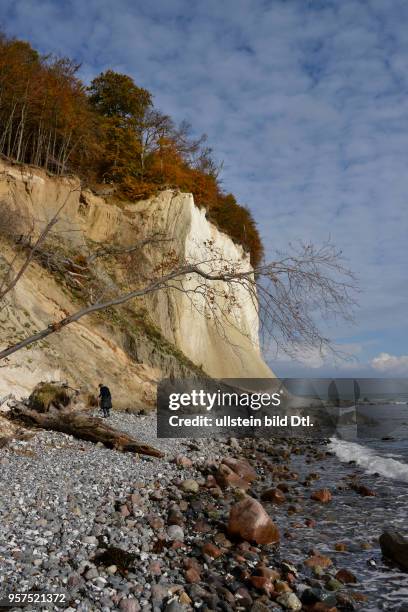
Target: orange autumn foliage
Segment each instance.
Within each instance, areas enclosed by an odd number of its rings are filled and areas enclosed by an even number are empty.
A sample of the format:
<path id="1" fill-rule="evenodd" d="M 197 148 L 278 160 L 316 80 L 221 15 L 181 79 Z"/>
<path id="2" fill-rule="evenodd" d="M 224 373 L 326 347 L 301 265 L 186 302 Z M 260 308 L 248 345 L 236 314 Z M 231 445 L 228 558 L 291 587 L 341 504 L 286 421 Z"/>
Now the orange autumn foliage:
<path id="1" fill-rule="evenodd" d="M 91 186 L 101 182 L 111 184 L 117 197 L 129 199 L 146 198 L 165 188 L 174 188 L 193 193 L 197 205 L 206 208 L 208 217 L 223 231 L 250 253 L 252 264 L 256 266 L 262 258 L 263 248 L 255 222 L 249 210 L 238 203 L 233 195 L 223 193 L 218 178 L 219 169 L 204 138 L 192 139 L 190 126 L 184 123 L 177 127 L 171 118 L 155 109 L 150 92 L 136 85 L 131 77 L 109 70 L 95 78 L 87 88 L 77 75 L 79 66 L 69 59 L 41 55 L 26 42 L 0 35 L 0 154 L 19 162 L 40 166 L 55 174 L 77 173 Z"/>

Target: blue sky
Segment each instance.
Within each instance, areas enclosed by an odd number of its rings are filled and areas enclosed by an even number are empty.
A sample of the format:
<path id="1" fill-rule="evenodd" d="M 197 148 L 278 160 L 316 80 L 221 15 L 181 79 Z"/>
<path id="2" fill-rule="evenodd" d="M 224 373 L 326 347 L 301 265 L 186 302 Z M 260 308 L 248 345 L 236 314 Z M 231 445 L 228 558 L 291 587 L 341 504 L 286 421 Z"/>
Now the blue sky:
<path id="1" fill-rule="evenodd" d="M 408 3 L 404 0 L 208 0 L 202 2 L 191 0 L 114 0 L 2 0 L 0 22 L 6 33 L 27 39 L 42 51 L 72 56 L 82 63 L 81 74 L 86 81 L 108 67 L 128 73 L 154 93 L 156 106 L 178 120 L 188 119 L 199 133 L 206 132 L 224 166 L 223 177 L 225 187 L 251 208 L 258 223 L 268 254 L 298 239 L 319 243 L 330 238 L 347 256 L 349 265 L 359 277 L 362 291 L 355 324 L 330 327 L 330 335 L 338 345 L 353 355 L 355 360 L 336 363 L 313 352 L 299 355 L 299 362 L 285 360 L 284 356 L 270 356 L 276 373 L 283 375 L 408 375 L 407 275 L 408 247 Z"/>

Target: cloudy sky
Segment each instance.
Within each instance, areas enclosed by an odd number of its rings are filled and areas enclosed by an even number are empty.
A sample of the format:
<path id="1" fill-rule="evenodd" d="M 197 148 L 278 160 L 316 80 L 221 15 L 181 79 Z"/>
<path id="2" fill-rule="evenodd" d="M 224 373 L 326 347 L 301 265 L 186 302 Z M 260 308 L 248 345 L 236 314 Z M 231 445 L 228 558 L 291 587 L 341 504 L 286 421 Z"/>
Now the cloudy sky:
<path id="1" fill-rule="evenodd" d="M 199 133 L 206 132 L 224 166 L 223 184 L 254 212 L 268 253 L 300 238 L 317 243 L 329 238 L 342 249 L 361 284 L 360 306 L 353 326 L 340 325 L 329 330 L 334 341 L 354 357 L 354 361 L 334 364 L 315 353 L 301 354 L 298 362 L 273 359 L 273 367 L 280 375 L 408 375 L 407 309 L 408 297 L 408 2 L 404 0 L 149 0 L 86 0 L 0 0 L 0 24 L 7 33 L 30 40 L 39 50 L 72 56 L 82 63 L 81 74 L 86 81 L 107 67 L 133 75 L 137 83 L 153 91 L 157 107 L 179 120 L 188 119 Z"/>

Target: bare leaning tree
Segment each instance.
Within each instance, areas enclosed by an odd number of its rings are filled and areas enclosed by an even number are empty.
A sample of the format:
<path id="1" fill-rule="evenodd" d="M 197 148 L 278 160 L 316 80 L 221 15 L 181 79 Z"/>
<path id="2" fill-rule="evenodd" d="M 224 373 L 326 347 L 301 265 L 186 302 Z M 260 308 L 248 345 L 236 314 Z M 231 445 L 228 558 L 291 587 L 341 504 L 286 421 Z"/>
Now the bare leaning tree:
<path id="1" fill-rule="evenodd" d="M 234 326 L 233 313 L 243 300 L 250 299 L 257 309 L 262 323 L 263 335 L 272 339 L 279 348 L 289 353 L 300 346 L 317 348 L 323 351 L 332 348 L 329 339 L 322 335 L 318 322 L 323 317 L 350 319 L 354 304 L 353 295 L 356 289 L 356 283 L 351 271 L 343 264 L 342 255 L 329 241 L 320 247 L 302 244 L 290 248 L 287 253 L 280 253 L 275 260 L 259 265 L 254 269 L 247 263 L 231 263 L 209 243 L 197 251 L 206 254 L 191 261 L 181 260 L 176 254 L 169 238 L 158 233 L 145 237 L 129 247 L 102 245 L 92 252 L 73 259 L 47 247 L 47 241 L 55 230 L 62 207 L 48 223 L 32 246 L 29 242 L 23 246 L 19 256 L 9 261 L 0 283 L 0 308 L 32 263 L 36 260 L 50 269 L 61 273 L 75 286 L 81 288 L 83 299 L 82 306 L 23 339 L 0 350 L 0 361 L 15 353 L 64 329 L 88 315 L 125 304 L 137 298 L 171 290 L 183 293 L 200 315 L 212 319 L 218 332 L 228 341 L 228 326 Z M 119 262 L 125 257 L 126 261 L 123 267 L 127 270 L 126 287 L 112 282 L 108 284 L 95 272 L 97 260 L 113 258 Z M 157 256 L 144 276 L 140 271 L 140 258 L 145 256 L 145 251 L 155 250 L 159 244 L 162 256 L 158 263 Z"/>

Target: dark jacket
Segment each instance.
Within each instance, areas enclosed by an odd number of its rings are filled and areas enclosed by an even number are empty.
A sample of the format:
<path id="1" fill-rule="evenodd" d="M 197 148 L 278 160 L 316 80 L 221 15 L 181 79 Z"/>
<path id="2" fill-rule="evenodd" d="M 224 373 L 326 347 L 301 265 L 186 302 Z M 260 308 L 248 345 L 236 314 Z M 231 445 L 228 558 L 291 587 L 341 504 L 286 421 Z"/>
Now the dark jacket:
<path id="1" fill-rule="evenodd" d="M 107 386 L 103 386 L 101 387 L 100 388 L 100 392 L 99 396 L 100 400 L 100 404 L 101 408 L 110 408 L 112 407 L 112 403 L 111 394 L 109 389 Z"/>

